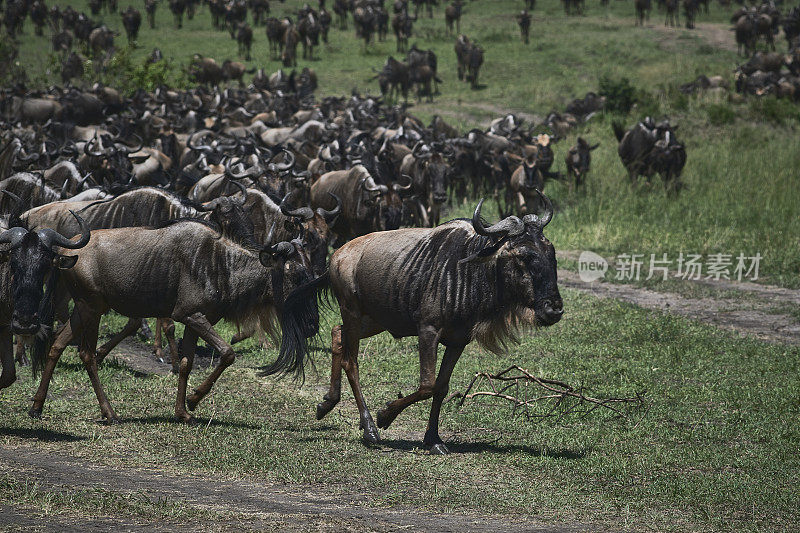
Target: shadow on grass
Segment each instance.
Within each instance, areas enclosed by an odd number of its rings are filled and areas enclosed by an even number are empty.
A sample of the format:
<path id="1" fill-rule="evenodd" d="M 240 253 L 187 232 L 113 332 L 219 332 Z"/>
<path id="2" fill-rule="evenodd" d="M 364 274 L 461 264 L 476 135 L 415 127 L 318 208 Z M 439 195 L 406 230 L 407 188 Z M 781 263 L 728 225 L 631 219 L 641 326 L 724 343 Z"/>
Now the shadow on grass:
<path id="1" fill-rule="evenodd" d="M 46 442 L 73 442 L 86 440 L 86 437 L 62 432 L 38 428 L 14 428 L 0 427 L 0 436 L 9 436 L 28 439 L 35 439 Z"/>
<path id="2" fill-rule="evenodd" d="M 177 426 L 194 427 L 200 427 L 209 425 L 210 420 L 210 426 L 254 430 L 259 430 L 260 426 L 239 422 L 232 422 L 217 418 L 211 419 L 196 416 L 191 424 L 186 424 L 177 420 L 173 417 L 169 416 L 150 416 L 148 417 L 126 417 L 121 420 L 121 424 L 141 424 L 145 425 L 152 424 L 169 424 Z"/>
<path id="3" fill-rule="evenodd" d="M 516 444 L 500 445 L 491 443 L 473 442 L 465 443 L 447 442 L 446 446 L 453 453 L 467 454 L 472 453 L 485 453 L 506 454 L 521 453 L 535 457 L 543 457 L 574 460 L 579 460 L 584 458 L 590 453 L 592 449 L 581 449 L 577 450 L 567 449 L 551 449 L 534 446 L 514 445 Z M 378 447 L 390 448 L 401 451 L 408 451 L 422 447 L 422 442 L 403 439 L 381 441 Z"/>

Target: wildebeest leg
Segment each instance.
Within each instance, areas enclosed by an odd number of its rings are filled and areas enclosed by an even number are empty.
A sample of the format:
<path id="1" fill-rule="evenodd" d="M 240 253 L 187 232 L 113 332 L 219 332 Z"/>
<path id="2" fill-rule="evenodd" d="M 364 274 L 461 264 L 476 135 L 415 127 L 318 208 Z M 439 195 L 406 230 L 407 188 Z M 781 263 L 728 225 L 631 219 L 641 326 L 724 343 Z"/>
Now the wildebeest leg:
<path id="1" fill-rule="evenodd" d="M 203 314 L 197 313 L 185 320 L 186 325 L 195 330 L 204 341 L 220 353 L 220 359 L 219 363 L 206 379 L 186 400 L 188 409 L 192 412 L 197 405 L 210 391 L 216 381 L 225 369 L 231 365 L 235 360 L 235 353 L 231 346 L 220 337 L 213 328 L 211 323 Z"/>
<path id="2" fill-rule="evenodd" d="M 334 408 L 340 400 L 341 394 L 342 359 L 344 350 L 342 339 L 342 326 L 339 325 L 332 328 L 331 335 L 332 366 L 329 390 L 324 396 L 322 402 L 317 405 L 316 412 L 316 417 L 319 421 Z"/>
<path id="3" fill-rule="evenodd" d="M 367 407 L 359 382 L 358 353 L 361 330 L 360 320 L 348 315 L 343 312 L 343 326 L 342 330 L 344 347 L 342 361 L 342 365 L 349 382 L 360 413 L 360 426 L 363 430 L 363 439 L 366 444 L 377 444 L 380 440 L 378 430 Z"/>
<path id="4" fill-rule="evenodd" d="M 0 362 L 2 365 L 2 372 L 0 375 L 0 389 L 6 388 L 15 382 L 16 378 L 16 370 L 13 351 L 13 341 L 10 327 L 0 327 Z"/>
<path id="5" fill-rule="evenodd" d="M 437 347 L 440 335 L 439 331 L 429 326 L 420 329 L 419 338 L 420 380 L 418 390 L 413 393 L 388 403 L 377 414 L 378 428 L 386 429 L 403 410 L 410 405 L 419 401 L 432 397 L 436 376 Z"/>
<path id="6" fill-rule="evenodd" d="M 430 447 L 430 453 L 436 455 L 444 455 L 449 453 L 449 451 L 440 437 L 438 431 L 440 411 L 442 403 L 449 390 L 449 382 L 455 365 L 463 352 L 464 346 L 450 346 L 446 348 L 440 368 L 433 390 L 433 397 L 427 430 L 425 434 L 423 443 L 426 447 Z"/>
<path id="7" fill-rule="evenodd" d="M 66 347 L 72 342 L 74 330 L 80 332 L 80 321 L 74 311 L 70 318 L 57 334 L 50 349 L 42 374 L 39 386 L 33 400 L 33 405 L 29 411 L 29 416 L 33 418 L 41 418 L 43 406 L 54 370 L 61 355 Z"/>
<path id="8" fill-rule="evenodd" d="M 110 351 L 126 338 L 136 333 L 141 325 L 141 318 L 130 318 L 121 331 L 116 334 L 108 341 L 103 345 L 97 349 L 96 356 L 97 363 L 102 363 L 103 361 Z"/>
<path id="9" fill-rule="evenodd" d="M 16 351 L 15 358 L 16 362 L 23 366 L 27 366 L 29 363 L 26 352 L 26 347 L 24 342 L 21 337 L 18 336 L 16 340 Z"/>
<path id="10" fill-rule="evenodd" d="M 417 206 L 420 217 L 420 223 L 421 227 L 430 227 L 430 223 L 426 208 L 418 198 L 417 201 Z"/>
<path id="11" fill-rule="evenodd" d="M 119 419 L 110 404 L 99 379 L 95 354 L 97 344 L 100 316 L 85 304 L 76 302 L 76 312 L 80 313 L 81 329 L 79 355 L 84 365 L 99 403 L 102 417 L 105 423 L 117 423 Z M 134 320 L 134 325 L 138 330 L 139 320 Z"/>
<path id="12" fill-rule="evenodd" d="M 190 328 L 186 328 L 183 336 L 181 348 L 181 356 L 179 368 L 179 373 L 178 390 L 176 399 L 175 416 L 177 420 L 189 423 L 193 421 L 192 415 L 187 412 L 186 405 L 186 394 L 188 378 L 192 368 L 198 336 L 196 332 Z"/>

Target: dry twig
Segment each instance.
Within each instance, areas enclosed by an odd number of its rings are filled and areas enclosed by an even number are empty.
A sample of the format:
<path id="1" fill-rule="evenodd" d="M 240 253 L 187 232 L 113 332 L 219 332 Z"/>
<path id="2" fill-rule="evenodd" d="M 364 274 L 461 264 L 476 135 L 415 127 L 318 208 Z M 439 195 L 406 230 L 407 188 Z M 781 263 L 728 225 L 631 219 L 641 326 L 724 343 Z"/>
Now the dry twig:
<path id="1" fill-rule="evenodd" d="M 451 395 L 447 401 L 460 398 L 459 407 L 463 406 L 466 401 L 479 397 L 493 397 L 505 400 L 512 404 L 514 412 L 521 411 L 524 417 L 541 419 L 554 417 L 560 419 L 569 414 L 576 413 L 586 415 L 599 408 L 609 409 L 621 417 L 628 418 L 628 413 L 621 408 L 628 405 L 637 408 L 644 406 L 642 394 L 638 393 L 635 397 L 623 397 L 597 398 L 587 395 L 582 387 L 576 388 L 564 382 L 535 376 L 515 364 L 496 374 L 485 372 L 476 373 L 464 392 L 457 392 Z M 490 390 L 479 390 L 486 387 Z M 531 385 L 539 386 L 534 389 Z"/>

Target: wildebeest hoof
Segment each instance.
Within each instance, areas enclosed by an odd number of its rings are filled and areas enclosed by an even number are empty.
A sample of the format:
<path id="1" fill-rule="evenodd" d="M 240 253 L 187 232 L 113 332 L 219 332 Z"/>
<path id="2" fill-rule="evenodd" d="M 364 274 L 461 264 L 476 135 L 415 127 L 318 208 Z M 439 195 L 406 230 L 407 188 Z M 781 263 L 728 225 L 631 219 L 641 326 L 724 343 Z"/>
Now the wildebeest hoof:
<path id="1" fill-rule="evenodd" d="M 30 418 L 37 419 L 41 419 L 42 417 L 42 409 L 39 409 L 31 408 L 28 413 Z"/>
<path id="2" fill-rule="evenodd" d="M 115 425 L 121 423 L 120 418 L 115 414 L 111 415 L 113 416 L 108 416 L 104 415 L 101 419 L 97 421 L 99 424 L 106 425 Z"/>
<path id="3" fill-rule="evenodd" d="M 378 430 L 373 426 L 369 426 L 364 429 L 362 441 L 366 444 L 371 445 L 378 444 L 380 441 Z"/>
<path id="4" fill-rule="evenodd" d="M 391 424 L 395 418 L 395 416 L 393 416 L 389 413 L 388 409 L 381 409 L 377 414 L 377 426 L 382 429 L 387 429 Z"/>
<path id="5" fill-rule="evenodd" d="M 195 425 L 196 421 L 192 415 L 185 413 L 186 414 L 179 415 L 177 414 L 173 417 L 176 422 L 183 423 L 189 425 Z"/>
<path id="6" fill-rule="evenodd" d="M 316 420 L 320 420 L 328 414 L 332 410 L 333 406 L 328 401 L 323 401 L 316 406 Z"/>
<path id="7" fill-rule="evenodd" d="M 429 453 L 432 455 L 447 455 L 451 453 L 444 443 L 440 443 L 433 445 L 430 449 Z"/>
<path id="8" fill-rule="evenodd" d="M 197 396 L 197 391 L 195 391 L 195 393 L 190 396 L 186 398 L 186 406 L 188 410 L 193 411 L 194 411 L 196 407 L 200 400 Z"/>

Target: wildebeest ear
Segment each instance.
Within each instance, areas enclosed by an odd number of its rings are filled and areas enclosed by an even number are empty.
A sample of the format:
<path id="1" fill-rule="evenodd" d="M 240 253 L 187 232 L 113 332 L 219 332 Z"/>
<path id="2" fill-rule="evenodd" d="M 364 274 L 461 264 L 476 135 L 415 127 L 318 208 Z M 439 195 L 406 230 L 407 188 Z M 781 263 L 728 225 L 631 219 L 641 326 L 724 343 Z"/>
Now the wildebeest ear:
<path id="1" fill-rule="evenodd" d="M 74 267 L 77 262 L 79 256 L 63 256 L 59 255 L 54 258 L 53 263 L 54 267 L 59 269 L 66 270 Z"/>
<path id="2" fill-rule="evenodd" d="M 270 253 L 269 250 L 262 250 L 259 254 L 259 260 L 262 265 L 267 268 L 272 268 L 276 265 L 276 260 L 275 256 Z"/>
<path id="3" fill-rule="evenodd" d="M 596 144 L 589 147 L 590 152 L 591 151 L 594 150 L 599 147 L 600 142 Z"/>

